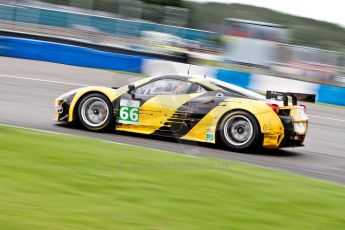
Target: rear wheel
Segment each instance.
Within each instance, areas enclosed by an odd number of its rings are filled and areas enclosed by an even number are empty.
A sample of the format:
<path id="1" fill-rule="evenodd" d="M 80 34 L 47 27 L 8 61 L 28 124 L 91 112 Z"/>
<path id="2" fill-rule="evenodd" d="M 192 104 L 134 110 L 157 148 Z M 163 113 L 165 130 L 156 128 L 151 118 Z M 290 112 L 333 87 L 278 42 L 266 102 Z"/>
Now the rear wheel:
<path id="1" fill-rule="evenodd" d="M 107 128 L 111 124 L 113 120 L 112 111 L 112 105 L 108 99 L 104 95 L 96 93 L 87 95 L 83 98 L 79 104 L 78 109 L 78 116 L 80 121 L 84 127 L 90 130 L 102 130 Z"/>
<path id="2" fill-rule="evenodd" d="M 259 137 L 259 127 L 256 120 L 250 113 L 243 111 L 236 111 L 228 114 L 222 119 L 219 128 L 218 132 L 221 139 L 224 144 L 228 147 L 235 150 L 246 150 L 251 149 L 257 146 L 257 144 Z"/>

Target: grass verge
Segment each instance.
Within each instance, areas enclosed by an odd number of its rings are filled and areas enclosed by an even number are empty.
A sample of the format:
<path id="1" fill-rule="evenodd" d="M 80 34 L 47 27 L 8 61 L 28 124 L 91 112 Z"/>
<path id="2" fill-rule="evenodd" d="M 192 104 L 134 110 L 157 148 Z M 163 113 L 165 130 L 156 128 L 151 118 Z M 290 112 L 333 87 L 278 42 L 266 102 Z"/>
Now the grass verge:
<path id="1" fill-rule="evenodd" d="M 318 229 L 344 229 L 345 223 L 344 209 L 345 205 L 345 190 L 343 186 L 278 171 L 232 162 L 209 159 L 193 158 L 145 148 L 108 143 L 94 139 L 57 135 L 0 126 L 0 229 L 60 229 L 149 229 L 153 230 L 172 229 Z"/>

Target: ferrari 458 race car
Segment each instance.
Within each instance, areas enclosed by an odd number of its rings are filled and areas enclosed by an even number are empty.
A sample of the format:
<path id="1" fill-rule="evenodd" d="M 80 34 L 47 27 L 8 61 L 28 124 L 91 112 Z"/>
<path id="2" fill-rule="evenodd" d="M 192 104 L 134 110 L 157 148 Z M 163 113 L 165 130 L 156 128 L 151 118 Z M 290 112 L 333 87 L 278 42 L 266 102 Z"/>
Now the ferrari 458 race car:
<path id="1" fill-rule="evenodd" d="M 194 77 L 182 75 L 169 75 L 163 76 L 146 78 L 120 88 L 94 87 L 85 87 L 71 91 L 55 99 L 56 117 L 57 122 L 79 122 L 87 129 L 95 131 L 111 128 L 115 130 L 145 134 L 173 137 L 178 139 L 212 143 L 216 144 L 223 143 L 230 149 L 241 150 L 259 147 L 270 149 L 292 146 L 302 146 L 307 132 L 308 120 L 304 106 L 298 105 L 295 99 L 290 104 L 288 95 L 282 94 L 282 101 L 268 100 L 263 96 L 249 90 L 208 77 Z"/>

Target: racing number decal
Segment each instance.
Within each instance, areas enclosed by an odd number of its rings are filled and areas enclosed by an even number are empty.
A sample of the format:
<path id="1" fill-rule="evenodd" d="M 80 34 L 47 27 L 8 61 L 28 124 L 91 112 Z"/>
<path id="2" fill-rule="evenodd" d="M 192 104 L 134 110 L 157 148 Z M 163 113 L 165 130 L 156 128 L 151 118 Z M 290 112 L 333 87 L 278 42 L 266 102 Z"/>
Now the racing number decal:
<path id="1" fill-rule="evenodd" d="M 138 124 L 139 120 L 139 113 L 140 101 L 128 100 L 120 100 L 119 119 L 119 123 L 126 124 Z"/>

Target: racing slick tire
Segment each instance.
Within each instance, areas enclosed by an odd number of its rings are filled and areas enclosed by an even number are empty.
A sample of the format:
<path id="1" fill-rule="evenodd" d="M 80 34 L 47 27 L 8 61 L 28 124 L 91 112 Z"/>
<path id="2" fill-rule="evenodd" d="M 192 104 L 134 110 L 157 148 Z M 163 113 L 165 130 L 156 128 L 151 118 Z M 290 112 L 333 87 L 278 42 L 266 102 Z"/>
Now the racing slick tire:
<path id="1" fill-rule="evenodd" d="M 223 117 L 218 127 L 218 134 L 221 140 L 225 145 L 227 147 L 233 150 L 243 151 L 252 149 L 256 147 L 258 142 L 260 133 L 259 130 L 259 126 L 254 116 L 247 112 L 243 111 L 235 111 L 227 114 Z"/>
<path id="2" fill-rule="evenodd" d="M 101 94 L 97 93 L 93 93 L 83 97 L 78 106 L 78 117 L 81 124 L 87 129 L 95 131 L 98 131 L 106 129 L 112 124 L 114 120 L 113 111 L 113 107 L 111 103 L 108 98 Z"/>

